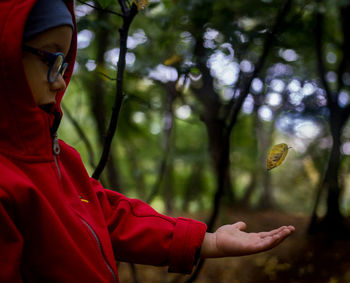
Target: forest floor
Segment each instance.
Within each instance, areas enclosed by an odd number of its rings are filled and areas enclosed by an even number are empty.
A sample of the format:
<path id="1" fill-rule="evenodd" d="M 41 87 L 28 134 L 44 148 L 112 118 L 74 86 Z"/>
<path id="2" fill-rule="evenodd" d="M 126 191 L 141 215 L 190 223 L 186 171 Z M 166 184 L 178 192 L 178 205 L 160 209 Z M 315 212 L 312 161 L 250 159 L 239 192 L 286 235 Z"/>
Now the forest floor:
<path id="1" fill-rule="evenodd" d="M 221 282 L 244 283 L 261 283 L 265 282 L 292 283 L 344 283 L 350 283 L 350 240 L 338 240 L 331 244 L 319 236 L 307 236 L 307 230 L 310 218 L 302 215 L 294 215 L 278 212 L 258 212 L 230 211 L 221 216 L 220 223 L 233 223 L 239 221 L 247 222 L 247 231 L 253 232 L 273 229 L 282 225 L 294 225 L 296 229 L 295 233 L 279 246 L 269 251 L 255 255 L 234 258 L 212 259 L 206 260 L 202 270 L 195 282 L 202 283 L 217 283 Z M 136 265 L 138 283 L 183 283 L 190 277 L 186 275 L 168 274 L 166 268 Z M 121 283 L 131 283 L 135 282 L 132 278 L 130 265 L 123 263 L 119 263 L 119 273 Z"/>

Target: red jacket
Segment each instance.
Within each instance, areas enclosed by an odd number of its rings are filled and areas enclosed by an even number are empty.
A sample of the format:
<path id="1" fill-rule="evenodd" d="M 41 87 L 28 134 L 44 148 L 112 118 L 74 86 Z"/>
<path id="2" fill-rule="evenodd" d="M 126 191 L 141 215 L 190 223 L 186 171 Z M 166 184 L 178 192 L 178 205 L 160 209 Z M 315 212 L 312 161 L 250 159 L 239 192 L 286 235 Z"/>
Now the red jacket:
<path id="1" fill-rule="evenodd" d="M 60 154 L 53 154 L 53 147 L 55 140 L 52 135 L 56 130 L 59 119 L 53 113 L 61 113 L 60 104 L 63 93 L 58 94 L 56 105 L 49 114 L 35 104 L 25 77 L 21 57 L 23 27 L 35 0 L 1 0 L 0 5 L 0 245 L 0 282 L 118 282 L 115 260 L 154 265 L 169 265 L 169 271 L 191 273 L 196 252 L 201 245 L 206 229 L 203 223 L 183 218 L 172 218 L 159 214 L 146 204 L 138 200 L 128 198 L 116 192 L 104 189 L 99 183 L 89 177 L 77 152 L 63 141 L 59 141 Z M 65 76 L 66 84 L 70 81 L 76 52 L 76 33 L 66 60 L 70 63 Z M 73 1 L 66 2 L 73 14 Z"/>

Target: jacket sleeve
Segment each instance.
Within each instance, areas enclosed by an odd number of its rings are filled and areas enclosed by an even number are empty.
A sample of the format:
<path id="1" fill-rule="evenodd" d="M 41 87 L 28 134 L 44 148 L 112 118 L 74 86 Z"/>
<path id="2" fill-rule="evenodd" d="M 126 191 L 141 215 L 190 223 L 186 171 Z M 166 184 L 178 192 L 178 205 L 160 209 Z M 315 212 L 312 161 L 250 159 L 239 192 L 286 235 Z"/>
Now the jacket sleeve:
<path id="1" fill-rule="evenodd" d="M 21 274 L 20 270 L 21 258 L 23 246 L 23 239 L 19 231 L 14 223 L 13 218 L 11 214 L 11 210 L 10 199 L 7 193 L 0 188 L 0 282 L 4 283 L 8 282 L 15 283 L 22 282 Z"/>
<path id="2" fill-rule="evenodd" d="M 110 234 L 115 256 L 117 260 L 143 264 L 162 266 L 169 265 L 169 272 L 187 273 L 191 273 L 195 262 L 195 257 L 201 246 L 207 228 L 205 224 L 201 222 L 185 218 L 173 218 L 158 213 L 145 203 L 139 200 L 127 198 L 121 194 L 114 191 L 103 189 L 101 185 L 96 181 L 92 179 L 93 186 L 97 189 L 97 194 L 103 210 Z"/>

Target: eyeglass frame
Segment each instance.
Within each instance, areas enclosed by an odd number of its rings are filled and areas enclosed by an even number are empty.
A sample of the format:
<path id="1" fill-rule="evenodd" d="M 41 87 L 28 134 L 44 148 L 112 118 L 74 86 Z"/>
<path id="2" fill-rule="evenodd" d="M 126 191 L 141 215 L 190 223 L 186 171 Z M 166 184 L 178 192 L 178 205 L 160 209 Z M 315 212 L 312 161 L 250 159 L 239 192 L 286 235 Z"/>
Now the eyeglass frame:
<path id="1" fill-rule="evenodd" d="M 48 51 L 35 48 L 27 45 L 23 45 L 23 50 L 38 56 L 46 60 L 49 65 L 49 69 L 47 75 L 47 79 L 50 83 L 54 83 L 57 79 L 60 74 L 63 76 L 65 71 L 66 71 L 68 64 L 69 63 L 65 62 L 65 57 L 64 53 L 60 52 L 54 53 Z M 50 79 L 50 75 L 53 67 L 58 57 L 62 57 L 62 64 L 60 68 L 54 78 L 55 79 Z"/>

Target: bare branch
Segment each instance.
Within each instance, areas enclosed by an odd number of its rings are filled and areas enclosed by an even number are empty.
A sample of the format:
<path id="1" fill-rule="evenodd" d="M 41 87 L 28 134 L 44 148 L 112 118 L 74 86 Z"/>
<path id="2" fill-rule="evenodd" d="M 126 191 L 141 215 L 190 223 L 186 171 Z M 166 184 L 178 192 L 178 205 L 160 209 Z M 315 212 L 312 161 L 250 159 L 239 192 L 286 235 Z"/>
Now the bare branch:
<path id="1" fill-rule="evenodd" d="M 119 3 L 121 7 L 123 14 L 124 15 L 126 15 L 127 16 L 129 12 L 129 8 L 127 6 L 126 1 L 122 0 L 118 0 Z"/>
<path id="2" fill-rule="evenodd" d="M 174 124 L 174 120 L 173 105 L 176 98 L 178 94 L 176 90 L 175 83 L 171 82 L 165 85 L 167 91 L 167 99 L 165 107 L 165 111 L 166 119 L 164 119 L 163 138 L 163 158 L 160 164 L 159 171 L 157 175 L 157 179 L 153 187 L 153 189 L 146 202 L 149 203 L 152 201 L 157 194 L 161 186 L 163 180 L 167 172 L 172 143 L 171 144 L 172 139 L 171 139 L 173 131 Z"/>
<path id="3" fill-rule="evenodd" d="M 108 9 L 104 9 L 100 7 L 98 7 L 96 6 L 81 0 L 78 0 L 76 1 L 82 4 L 90 7 L 96 10 L 103 12 L 112 14 L 116 15 L 120 17 L 123 17 L 123 15 L 119 13 Z"/>
<path id="4" fill-rule="evenodd" d="M 228 127 L 228 132 L 231 133 L 233 127 L 236 122 L 238 115 L 243 103 L 249 92 L 251 84 L 253 80 L 258 74 L 261 70 L 264 65 L 269 52 L 271 48 L 276 35 L 280 32 L 286 17 L 286 16 L 290 9 L 293 0 L 287 0 L 277 16 L 276 20 L 272 29 L 267 35 L 264 45 L 262 53 L 258 62 L 255 67 L 253 74 L 243 83 L 243 88 L 233 107 L 231 112 L 230 121 Z"/>
<path id="5" fill-rule="evenodd" d="M 326 70 L 323 58 L 323 50 L 322 46 L 323 38 L 323 15 L 318 11 L 316 15 L 315 36 L 315 44 L 317 63 L 317 68 L 319 75 L 321 81 L 326 93 L 327 98 L 327 102 L 330 107 L 334 107 L 333 106 L 336 102 L 332 94 L 332 92 L 327 81 L 326 80 Z"/>
<path id="6" fill-rule="evenodd" d="M 119 29 L 120 37 L 120 50 L 117 68 L 116 92 L 114 105 L 110 122 L 105 140 L 103 151 L 99 162 L 92 176 L 94 178 L 98 180 L 107 162 L 112 142 L 117 126 L 119 114 L 124 96 L 123 91 L 123 82 L 125 66 L 125 60 L 127 49 L 127 40 L 129 28 L 132 21 L 138 12 L 137 8 L 134 4 L 130 10 L 125 11 L 125 1 L 120 0 L 121 6 L 123 2 L 122 10 L 124 14 L 123 19 L 123 26 Z"/>
<path id="7" fill-rule="evenodd" d="M 97 73 L 106 78 L 112 81 L 116 81 L 116 78 L 113 78 L 102 72 L 97 72 Z"/>
<path id="8" fill-rule="evenodd" d="M 76 120 L 71 114 L 67 107 L 62 103 L 61 105 L 63 110 L 67 117 L 70 121 L 76 130 L 79 136 L 82 140 L 84 143 L 86 147 L 88 152 L 89 160 L 90 165 L 94 168 L 95 167 L 94 156 L 92 146 L 89 140 L 82 129 L 79 124 Z"/>
<path id="9" fill-rule="evenodd" d="M 348 70 L 349 72 L 350 68 L 350 56 L 348 51 L 350 47 L 350 31 L 349 27 L 350 21 L 350 5 L 346 5 L 348 6 L 340 7 L 340 13 L 341 29 L 343 33 L 343 41 L 341 47 L 342 54 L 342 58 L 338 67 L 337 76 L 338 74 L 338 93 L 340 92 L 344 85 L 343 78 L 344 73 Z"/>

